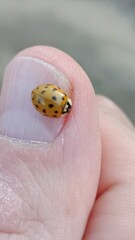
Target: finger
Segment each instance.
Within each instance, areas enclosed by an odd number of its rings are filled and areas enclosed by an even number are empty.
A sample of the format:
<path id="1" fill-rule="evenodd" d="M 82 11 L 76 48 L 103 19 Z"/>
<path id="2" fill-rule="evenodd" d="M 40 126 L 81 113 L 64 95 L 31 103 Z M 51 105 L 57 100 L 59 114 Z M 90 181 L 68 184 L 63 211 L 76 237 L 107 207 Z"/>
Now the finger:
<path id="1" fill-rule="evenodd" d="M 12 180 L 10 183 L 10 195 L 12 192 L 12 198 L 8 203 L 4 202 L 5 207 L 9 213 L 5 218 L 0 230 L 15 231 L 18 223 L 22 219 L 35 219 L 43 224 L 45 230 L 57 239 L 65 239 L 66 232 L 69 233 L 66 239 L 78 239 L 83 234 L 86 222 L 94 201 L 98 183 L 100 164 L 100 143 L 97 116 L 97 107 L 94 92 L 88 77 L 78 64 L 74 60 L 64 53 L 59 50 L 48 47 L 35 47 L 25 50 L 18 55 L 11 61 L 6 70 L 1 94 L 0 111 L 0 122 L 1 138 L 0 143 L 1 147 L 0 170 L 8 185 L 9 174 Z M 31 90 L 41 83 L 51 83 L 57 85 L 69 93 L 73 103 L 73 108 L 67 117 L 58 119 L 44 117 L 39 114 L 33 107 L 30 100 Z M 15 181 L 19 181 L 22 186 L 14 187 Z M 9 207 L 15 197 L 12 212 Z M 14 225 L 12 219 L 17 219 Z M 5 199 L 7 193 L 2 197 Z M 45 239 L 49 239 L 44 234 Z M 26 220 L 24 225 L 28 224 Z M 33 225 L 35 230 L 35 223 Z"/>
<path id="2" fill-rule="evenodd" d="M 133 126 L 129 120 L 126 116 L 116 105 L 106 98 L 100 97 L 98 100 L 99 111 L 100 125 L 102 140 L 102 161 L 101 174 L 97 199 L 91 216 L 89 222 L 85 237 L 84 239 L 104 240 L 108 240 L 119 239 L 119 240 L 134 239 L 135 233 L 134 223 L 135 213 L 135 181 L 134 177 L 135 167 L 135 151 L 134 146 L 135 138 L 135 134 Z"/>

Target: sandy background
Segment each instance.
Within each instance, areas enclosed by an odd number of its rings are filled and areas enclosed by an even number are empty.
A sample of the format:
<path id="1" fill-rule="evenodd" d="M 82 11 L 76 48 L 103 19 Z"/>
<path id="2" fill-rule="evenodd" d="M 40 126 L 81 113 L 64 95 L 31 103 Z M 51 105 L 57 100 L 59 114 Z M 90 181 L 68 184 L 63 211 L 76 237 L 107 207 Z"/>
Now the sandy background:
<path id="1" fill-rule="evenodd" d="M 95 89 L 96 93 L 104 94 L 108 96 L 118 103 L 127 113 L 131 119 L 135 122 L 135 0 L 129 0 L 105 1 L 100 0 L 86 1 L 73 1 L 66 0 L 68 1 L 24 0 L 0 0 L 0 84 L 1 86 L 5 66 L 13 57 L 18 51 L 33 45 L 50 45 L 62 49 L 76 59 L 82 66 L 90 77 Z"/>

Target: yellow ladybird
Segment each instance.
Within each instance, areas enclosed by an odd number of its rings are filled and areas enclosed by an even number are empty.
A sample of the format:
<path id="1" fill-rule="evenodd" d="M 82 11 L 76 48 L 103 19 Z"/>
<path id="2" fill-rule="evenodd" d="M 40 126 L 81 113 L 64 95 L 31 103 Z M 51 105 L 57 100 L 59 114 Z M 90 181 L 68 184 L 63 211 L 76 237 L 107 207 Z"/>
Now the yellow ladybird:
<path id="1" fill-rule="evenodd" d="M 41 113 L 43 115 L 50 117 L 59 117 L 63 116 L 69 112 L 72 106 L 71 98 L 70 100 L 67 95 L 63 90 L 56 86 L 52 84 L 42 84 L 37 87 L 32 91 L 31 96 L 32 102 L 37 111 Z"/>

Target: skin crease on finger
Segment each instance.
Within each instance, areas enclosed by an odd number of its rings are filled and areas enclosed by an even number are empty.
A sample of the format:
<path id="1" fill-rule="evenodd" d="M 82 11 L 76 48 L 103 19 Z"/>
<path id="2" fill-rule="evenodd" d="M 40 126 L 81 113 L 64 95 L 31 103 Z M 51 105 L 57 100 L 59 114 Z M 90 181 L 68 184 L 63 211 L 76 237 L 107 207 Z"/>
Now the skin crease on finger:
<path id="1" fill-rule="evenodd" d="M 101 149 L 100 142 L 99 129 L 97 115 L 97 106 L 94 92 L 88 77 L 78 64 L 74 60 L 64 53 L 56 49 L 48 47 L 35 47 L 25 50 L 18 55 L 18 57 L 33 57 L 52 64 L 70 79 L 73 89 L 72 102 L 73 100 L 73 108 L 66 120 L 62 130 L 52 143 L 31 143 L 4 137 L 1 136 L 0 143 L 1 152 L 0 155 L 0 224 L 1 240 L 5 239 L 4 237 L 9 233 L 9 239 L 16 239 L 15 234 L 20 240 L 25 239 L 40 240 L 44 239 L 49 240 L 78 240 L 82 238 L 90 212 L 94 203 L 98 185 L 100 170 Z"/>

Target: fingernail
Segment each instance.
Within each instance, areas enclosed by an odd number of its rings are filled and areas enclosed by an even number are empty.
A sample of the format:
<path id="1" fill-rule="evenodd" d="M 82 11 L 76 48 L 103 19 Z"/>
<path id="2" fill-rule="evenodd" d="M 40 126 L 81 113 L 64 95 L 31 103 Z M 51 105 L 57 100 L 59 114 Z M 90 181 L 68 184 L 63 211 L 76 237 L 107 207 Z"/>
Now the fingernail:
<path id="1" fill-rule="evenodd" d="M 65 121 L 65 117 L 57 118 L 50 118 L 43 116 L 38 112 L 34 108 L 31 102 L 31 91 L 37 86 L 44 83 L 51 83 L 56 85 L 63 89 L 70 97 L 71 93 L 71 85 L 69 81 L 64 74 L 59 71 L 52 65 L 41 60 L 31 57 L 15 57 L 9 64 L 5 72 L 0 101 L 0 133 L 9 137 L 29 141 L 35 141 L 48 142 L 54 140 L 60 132 L 62 128 Z"/>

